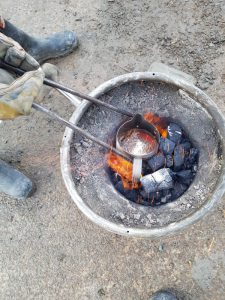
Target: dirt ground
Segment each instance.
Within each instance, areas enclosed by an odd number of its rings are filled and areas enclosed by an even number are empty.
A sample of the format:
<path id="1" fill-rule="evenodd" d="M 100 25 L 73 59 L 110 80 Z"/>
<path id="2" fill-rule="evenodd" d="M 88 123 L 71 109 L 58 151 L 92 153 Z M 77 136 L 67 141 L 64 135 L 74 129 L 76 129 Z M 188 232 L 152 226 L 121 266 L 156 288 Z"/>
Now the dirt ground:
<path id="1" fill-rule="evenodd" d="M 171 288 L 177 291 L 180 299 L 219 300 L 224 299 L 225 285 L 225 240 L 224 236 L 225 198 L 219 203 L 211 213 L 195 225 L 178 235 L 158 240 L 124 238 L 107 232 L 93 224 L 81 214 L 70 198 L 62 180 L 60 169 L 59 150 L 63 134 L 65 128 L 34 111 L 31 116 L 0 124 L 0 156 L 28 174 L 37 185 L 37 191 L 31 199 L 19 202 L 0 194 L 0 287 L 0 299 L 125 299 L 146 300 L 152 292 L 162 288 Z M 225 56 L 225 0 L 205 0 L 159 1 L 135 0 L 131 1 L 105 0 L 74 1 L 70 0 L 34 1 L 24 0 L 18 1 L 2 0 L 0 4 L 0 13 L 22 28 L 34 34 L 46 36 L 51 33 L 68 28 L 76 31 L 80 41 L 80 48 L 67 58 L 53 61 L 61 70 L 60 81 L 87 93 L 110 78 L 131 71 L 147 71 L 152 62 L 160 61 L 194 75 L 197 79 L 199 87 L 212 97 L 225 114 L 225 72 L 224 68 Z M 74 109 L 66 99 L 55 92 L 42 103 L 69 119 Z"/>

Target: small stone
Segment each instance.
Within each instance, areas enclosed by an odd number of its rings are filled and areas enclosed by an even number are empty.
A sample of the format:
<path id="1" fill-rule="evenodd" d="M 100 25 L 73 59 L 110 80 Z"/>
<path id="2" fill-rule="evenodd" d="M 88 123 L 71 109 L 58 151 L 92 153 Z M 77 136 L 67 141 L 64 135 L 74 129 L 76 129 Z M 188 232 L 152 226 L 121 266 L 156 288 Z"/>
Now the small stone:
<path id="1" fill-rule="evenodd" d="M 160 243 L 159 247 L 159 251 L 162 252 L 164 251 L 164 244 L 162 243 Z"/>
<path id="2" fill-rule="evenodd" d="M 175 147 L 175 143 L 172 141 L 166 138 L 161 138 L 160 141 L 159 149 L 166 155 L 171 155 L 173 152 Z"/>
<path id="3" fill-rule="evenodd" d="M 140 214 L 134 214 L 134 219 L 139 220 L 141 216 Z"/>
<path id="4" fill-rule="evenodd" d="M 178 144 L 180 141 L 182 137 L 182 130 L 179 125 L 178 125 L 174 123 L 170 123 L 168 127 L 168 138 L 176 144 Z"/>
<path id="5" fill-rule="evenodd" d="M 194 188 L 195 190 L 199 190 L 200 186 L 199 185 L 195 185 Z"/>
<path id="6" fill-rule="evenodd" d="M 153 156 L 153 157 L 148 160 L 148 164 L 152 170 L 152 171 L 156 171 L 161 168 L 165 166 L 165 164 L 166 160 L 164 155 L 162 154 L 164 153 L 159 152 L 158 154 Z"/>
<path id="7" fill-rule="evenodd" d="M 125 215 L 122 213 L 120 213 L 119 216 L 121 220 L 124 220 L 125 219 Z"/>
<path id="8" fill-rule="evenodd" d="M 77 153 L 80 155 L 82 152 L 82 148 L 80 146 L 76 148 Z"/>
<path id="9" fill-rule="evenodd" d="M 101 296 L 105 296 L 106 294 L 104 289 L 102 288 L 98 290 L 98 295 Z"/>
<path id="10" fill-rule="evenodd" d="M 91 147 L 90 146 L 90 144 L 89 143 L 84 141 L 82 144 L 85 148 Z"/>
<path id="11" fill-rule="evenodd" d="M 156 220 L 151 214 L 148 214 L 147 217 L 151 224 L 155 224 L 157 222 L 157 218 Z"/>

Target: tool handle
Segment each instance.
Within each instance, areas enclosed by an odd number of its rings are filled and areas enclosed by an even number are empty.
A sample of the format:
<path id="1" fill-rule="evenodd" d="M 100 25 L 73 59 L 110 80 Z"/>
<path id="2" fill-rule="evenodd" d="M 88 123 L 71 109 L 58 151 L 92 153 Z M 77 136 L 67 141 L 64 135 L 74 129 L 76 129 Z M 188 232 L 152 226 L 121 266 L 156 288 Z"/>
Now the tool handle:
<path id="1" fill-rule="evenodd" d="M 44 84 L 57 89 L 62 90 L 71 94 L 87 100 L 98 105 L 100 105 L 118 113 L 131 117 L 133 116 L 133 114 L 125 110 L 115 107 L 112 105 L 104 102 L 98 99 L 83 93 L 77 91 L 58 83 L 46 78 L 43 80 Z M 23 75 L 25 72 L 24 70 L 14 67 L 0 60 L 0 67 L 10 71 L 12 71 L 19 75 Z"/>
<path id="2" fill-rule="evenodd" d="M 32 106 L 35 109 L 41 112 L 43 112 L 52 118 L 57 120 L 64 125 L 65 125 L 75 131 L 79 132 L 80 134 L 93 141 L 93 142 L 98 144 L 120 156 L 121 156 L 127 160 L 132 161 L 132 159 L 127 155 L 113 147 L 97 138 L 98 137 L 93 136 L 84 130 L 70 122 L 64 119 L 60 116 L 54 112 L 53 112 L 42 106 L 36 103 L 33 103 Z"/>

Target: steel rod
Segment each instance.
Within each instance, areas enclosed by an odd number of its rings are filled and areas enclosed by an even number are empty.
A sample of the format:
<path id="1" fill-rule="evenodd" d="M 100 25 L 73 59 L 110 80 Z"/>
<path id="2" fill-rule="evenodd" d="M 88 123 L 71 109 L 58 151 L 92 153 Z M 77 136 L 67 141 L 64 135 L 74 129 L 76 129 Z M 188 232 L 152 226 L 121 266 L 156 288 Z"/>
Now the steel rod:
<path id="1" fill-rule="evenodd" d="M 62 90 L 67 92 L 71 94 L 87 100 L 98 105 L 104 106 L 105 107 L 118 113 L 125 115 L 129 117 L 133 117 L 133 114 L 123 109 L 118 108 L 108 103 L 106 103 L 96 98 L 83 93 L 77 91 L 58 83 L 49 79 L 45 78 L 43 82 L 44 82 L 44 84 L 54 88 Z M 0 67 L 1 67 L 10 71 L 12 71 L 19 75 L 23 75 L 25 72 L 24 70 L 14 67 L 0 60 Z"/>
<path id="2" fill-rule="evenodd" d="M 53 119 L 57 120 L 61 123 L 74 130 L 78 132 L 87 138 L 91 140 L 101 146 L 102 146 L 108 150 L 109 150 L 120 156 L 121 156 L 127 160 L 132 161 L 132 159 L 127 155 L 106 143 L 100 140 L 79 127 L 67 121 L 57 114 L 40 105 L 36 103 L 33 103 L 32 106 L 33 108 L 46 114 L 49 116 Z"/>

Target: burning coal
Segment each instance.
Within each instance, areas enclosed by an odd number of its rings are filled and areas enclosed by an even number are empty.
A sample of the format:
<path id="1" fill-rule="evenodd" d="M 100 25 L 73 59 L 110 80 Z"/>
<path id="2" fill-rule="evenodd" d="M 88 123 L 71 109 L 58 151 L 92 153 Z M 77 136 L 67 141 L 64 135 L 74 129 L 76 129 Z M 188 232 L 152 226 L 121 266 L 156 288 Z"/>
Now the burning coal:
<path id="1" fill-rule="evenodd" d="M 133 164 L 121 157 L 113 153 L 108 153 L 107 160 L 116 189 L 128 199 L 144 205 L 158 205 L 167 203 L 180 197 L 188 188 L 193 180 L 197 170 L 198 150 L 194 148 L 182 128 L 177 124 L 150 112 L 144 115 L 145 119 L 156 127 L 160 134 L 160 141 L 158 153 L 149 159 L 147 161 L 143 166 L 141 182 L 139 183 L 132 182 L 132 172 Z M 152 140 L 149 136 L 141 134 L 140 132 L 132 132 L 130 136 L 131 140 L 133 134 L 137 135 L 144 143 L 145 147 L 151 147 Z M 134 149 L 138 150 L 138 144 Z"/>
<path id="2" fill-rule="evenodd" d="M 140 187 L 140 183 L 136 183 L 132 182 L 132 173 L 133 165 L 132 163 L 117 155 L 111 152 L 109 153 L 108 154 L 107 161 L 110 168 L 115 172 L 115 176 L 117 176 L 121 178 L 123 185 L 124 189 L 133 190 L 131 189 L 136 189 Z"/>

